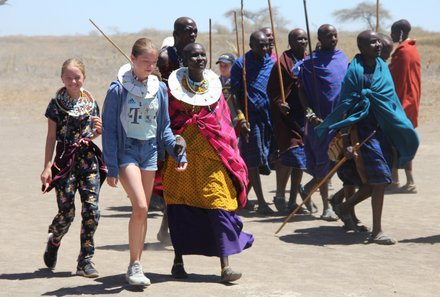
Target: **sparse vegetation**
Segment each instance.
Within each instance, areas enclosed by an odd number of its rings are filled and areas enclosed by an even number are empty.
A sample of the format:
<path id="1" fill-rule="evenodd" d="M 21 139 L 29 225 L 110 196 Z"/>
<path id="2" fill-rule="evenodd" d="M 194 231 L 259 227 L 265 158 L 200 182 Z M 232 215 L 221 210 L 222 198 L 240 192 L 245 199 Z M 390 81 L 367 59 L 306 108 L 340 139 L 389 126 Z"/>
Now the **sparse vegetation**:
<path id="1" fill-rule="evenodd" d="M 93 93 L 101 105 L 110 82 L 115 79 L 119 67 L 127 61 L 104 37 L 94 34 L 87 36 L 54 37 L 50 36 L 28 37 L 21 36 L 0 38 L 0 77 L 0 105 L 4 110 L 6 106 L 21 106 L 25 103 L 34 102 L 28 112 L 34 114 L 42 114 L 49 99 L 61 85 L 60 70 L 63 61 L 71 57 L 77 57 L 85 61 L 87 77 L 85 87 Z M 431 121 L 436 116 L 434 112 L 440 107 L 440 82 L 437 78 L 440 68 L 440 33 L 432 33 L 419 30 L 412 32 L 411 37 L 416 39 L 422 60 L 422 103 L 420 117 L 421 123 Z M 123 51 L 129 54 L 134 41 L 141 36 L 145 36 L 151 39 L 159 46 L 164 38 L 173 35 L 171 31 L 144 30 L 139 34 L 128 35 L 120 34 L 110 36 Z M 221 34 L 215 32 L 212 37 L 213 68 L 217 71 L 215 60 L 222 52 L 236 52 L 235 32 Z M 356 44 L 356 33 L 339 32 L 339 47 L 351 59 L 357 51 Z M 277 32 L 279 54 L 287 48 L 287 34 L 282 31 Z M 204 33 L 199 35 L 197 41 L 208 47 L 208 34 Z M 246 51 L 249 41 L 245 40 Z M 245 39 L 250 35 L 247 31 Z M 312 36 L 313 42 L 317 39 Z M 10 112 L 15 112 L 13 107 Z"/>

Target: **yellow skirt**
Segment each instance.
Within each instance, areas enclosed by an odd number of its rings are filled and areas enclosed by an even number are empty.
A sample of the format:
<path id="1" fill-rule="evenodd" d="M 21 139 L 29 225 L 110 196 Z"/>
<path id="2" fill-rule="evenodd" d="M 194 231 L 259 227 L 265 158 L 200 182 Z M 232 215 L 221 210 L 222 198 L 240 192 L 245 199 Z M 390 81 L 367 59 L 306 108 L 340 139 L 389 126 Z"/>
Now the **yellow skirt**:
<path id="1" fill-rule="evenodd" d="M 188 144 L 186 149 L 188 164 L 187 168 L 184 172 L 179 172 L 175 170 L 177 164 L 173 158 L 168 156 L 164 167 L 163 178 L 164 197 L 167 204 L 183 204 L 195 207 L 210 209 L 222 209 L 228 211 L 235 211 L 238 207 L 236 190 L 230 177 L 228 171 L 215 151 L 208 142 L 195 125 L 189 125 L 182 134 Z"/>

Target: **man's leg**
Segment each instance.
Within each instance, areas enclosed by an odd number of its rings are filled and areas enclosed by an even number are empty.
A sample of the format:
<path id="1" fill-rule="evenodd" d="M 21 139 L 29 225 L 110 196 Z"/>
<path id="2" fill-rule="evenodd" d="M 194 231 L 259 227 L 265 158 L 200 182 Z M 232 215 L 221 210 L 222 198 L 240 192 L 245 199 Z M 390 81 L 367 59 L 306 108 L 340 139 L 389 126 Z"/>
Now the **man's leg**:
<path id="1" fill-rule="evenodd" d="M 383 208 L 384 194 L 386 183 L 381 185 L 377 185 L 373 186 L 372 195 L 372 199 L 371 203 L 372 207 L 373 225 L 371 237 L 369 240 L 370 243 L 374 243 L 386 245 L 391 245 L 396 243 L 396 241 L 390 237 L 384 234 L 382 229 L 381 222 L 382 212 Z"/>
<path id="2" fill-rule="evenodd" d="M 282 161 L 277 161 L 276 163 L 275 161 L 276 183 L 276 194 L 274 198 L 274 204 L 278 211 L 282 211 L 285 210 L 286 205 L 285 204 L 285 189 L 291 173 L 292 169 L 293 168 L 285 166 L 280 162 Z"/>
<path id="3" fill-rule="evenodd" d="M 254 191 L 257 197 L 258 203 L 258 209 L 260 213 L 265 214 L 269 214 L 273 213 L 273 211 L 268 205 L 264 198 L 264 194 L 263 194 L 261 181 L 259 171 L 260 170 L 256 167 L 257 168 L 248 168 L 248 173 L 250 185 L 254 188 Z"/>

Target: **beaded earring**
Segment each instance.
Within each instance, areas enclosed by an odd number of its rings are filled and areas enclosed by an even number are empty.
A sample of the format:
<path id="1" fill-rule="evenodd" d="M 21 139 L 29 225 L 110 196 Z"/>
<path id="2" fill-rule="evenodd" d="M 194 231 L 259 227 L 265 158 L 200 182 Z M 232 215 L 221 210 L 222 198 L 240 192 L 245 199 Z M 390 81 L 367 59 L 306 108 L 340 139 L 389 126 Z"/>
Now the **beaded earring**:
<path id="1" fill-rule="evenodd" d="M 403 40 L 403 30 L 401 30 L 400 33 L 399 43 L 401 43 Z"/>

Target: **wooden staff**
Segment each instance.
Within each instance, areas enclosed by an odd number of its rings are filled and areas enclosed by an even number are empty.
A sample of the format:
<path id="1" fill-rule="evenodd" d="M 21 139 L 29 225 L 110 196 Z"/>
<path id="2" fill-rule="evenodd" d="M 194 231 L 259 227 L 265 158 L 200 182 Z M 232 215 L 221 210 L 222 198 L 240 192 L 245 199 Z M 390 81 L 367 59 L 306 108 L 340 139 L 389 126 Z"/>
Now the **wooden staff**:
<path id="1" fill-rule="evenodd" d="M 209 18 L 209 68 L 212 69 L 212 41 L 211 24 L 211 18 Z"/>
<path id="2" fill-rule="evenodd" d="M 239 37 L 238 35 L 237 18 L 236 11 L 234 11 L 234 19 L 236 40 L 237 53 L 237 57 L 241 56 L 240 55 Z"/>
<path id="3" fill-rule="evenodd" d="M 310 31 L 309 26 L 307 9 L 306 0 L 303 0 L 305 17 L 306 26 L 308 39 L 309 51 L 310 59 L 311 63 L 312 81 L 312 86 L 314 93 L 315 102 L 316 106 L 314 111 L 319 118 L 321 118 L 321 115 L 320 111 L 318 94 L 316 84 L 316 77 L 314 63 L 313 56 L 313 52 L 311 42 Z"/>
<path id="4" fill-rule="evenodd" d="M 278 234 L 294 214 L 296 214 L 303 205 L 310 199 L 312 195 L 316 190 L 327 182 L 333 175 L 348 159 L 345 155 L 330 171 L 317 185 L 315 185 L 313 189 L 309 192 L 307 196 L 300 205 L 297 206 L 286 218 L 275 234 Z M 354 147 L 353 148 L 353 152 L 355 152 L 359 150 L 376 132 L 375 130 L 361 143 L 356 143 Z"/>
<path id="5" fill-rule="evenodd" d="M 379 23 L 380 17 L 379 18 L 380 9 L 380 5 L 379 0 L 377 0 L 376 3 L 376 32 L 379 32 L 380 26 L 380 21 Z"/>
<path id="6" fill-rule="evenodd" d="M 275 52 L 277 59 L 277 65 L 279 78 L 281 97 L 282 103 L 285 103 L 285 96 L 283 80 L 282 76 L 280 59 L 279 59 L 277 47 L 275 30 L 274 26 L 272 10 L 271 4 L 271 0 L 268 0 L 268 6 L 270 14 L 271 25 L 274 42 Z"/>
<path id="7" fill-rule="evenodd" d="M 243 0 L 241 0 L 241 19 L 242 35 L 243 63 L 243 82 L 244 100 L 245 118 L 248 129 L 249 127 L 248 106 L 247 90 L 246 69 L 246 60 L 245 56 L 246 52 L 245 53 L 244 32 L 244 9 Z"/>
<path id="8" fill-rule="evenodd" d="M 131 60 L 115 43 L 99 28 L 90 18 L 89 20 L 103 36 L 119 51 L 129 62 L 131 64 L 132 64 Z"/>

